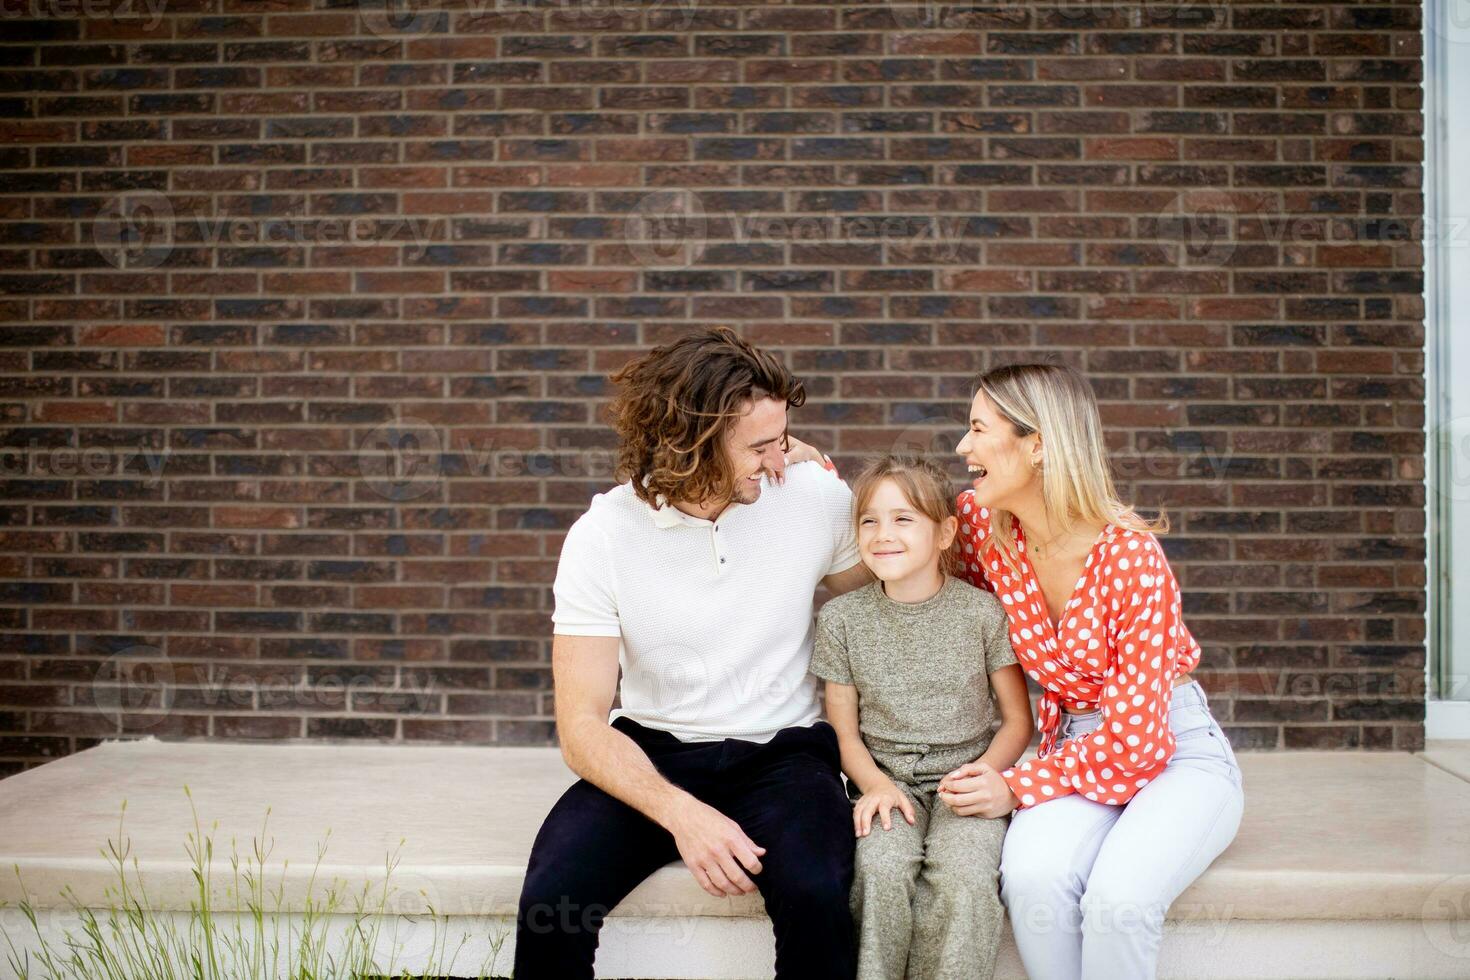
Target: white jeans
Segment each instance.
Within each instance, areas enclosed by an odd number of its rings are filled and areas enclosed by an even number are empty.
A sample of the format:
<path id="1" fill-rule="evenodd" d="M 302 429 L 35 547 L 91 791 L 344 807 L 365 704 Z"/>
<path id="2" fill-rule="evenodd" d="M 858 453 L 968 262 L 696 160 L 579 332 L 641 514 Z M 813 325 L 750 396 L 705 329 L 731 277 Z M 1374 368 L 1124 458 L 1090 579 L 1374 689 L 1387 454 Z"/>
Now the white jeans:
<path id="1" fill-rule="evenodd" d="M 1001 890 L 1023 963 L 1031 980 L 1130 980 L 1154 977 L 1165 914 L 1170 904 L 1234 840 L 1243 812 L 1242 777 L 1232 747 L 1211 714 L 1203 688 L 1192 681 L 1172 689 L 1169 722 L 1178 746 L 1163 772 L 1121 806 L 1109 806 L 1074 793 L 1015 812 L 1003 844 Z M 1060 740 L 1090 733 L 1101 724 L 1100 711 L 1080 715 L 1062 714 Z"/>

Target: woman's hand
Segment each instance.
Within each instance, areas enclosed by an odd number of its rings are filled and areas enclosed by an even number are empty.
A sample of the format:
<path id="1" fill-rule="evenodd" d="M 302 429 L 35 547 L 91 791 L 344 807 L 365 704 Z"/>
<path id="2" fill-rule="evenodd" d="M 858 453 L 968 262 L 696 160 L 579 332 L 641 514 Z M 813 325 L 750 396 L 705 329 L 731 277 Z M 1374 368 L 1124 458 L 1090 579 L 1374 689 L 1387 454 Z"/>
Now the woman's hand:
<path id="1" fill-rule="evenodd" d="M 812 446 L 788 434 L 785 461 L 787 465 L 805 461 L 811 461 L 822 462 L 824 458 L 822 454 Z"/>
<path id="2" fill-rule="evenodd" d="M 815 461 L 836 472 L 835 468 L 825 456 L 814 447 L 788 434 L 786 438 L 787 444 L 784 456 L 783 472 L 775 476 L 775 482 L 779 485 L 784 483 L 784 467 L 800 462 Z"/>
<path id="3" fill-rule="evenodd" d="M 913 804 L 907 795 L 891 780 L 887 780 L 883 785 L 862 795 L 855 805 L 853 816 L 856 837 L 868 836 L 875 812 L 879 815 L 884 830 L 892 830 L 891 809 L 897 807 L 911 826 L 915 823 Z"/>
<path id="4" fill-rule="evenodd" d="M 1020 803 L 999 772 L 986 762 L 976 760 L 960 767 L 942 777 L 936 794 L 958 816 L 975 815 L 988 818 L 1002 817 L 1016 809 Z"/>

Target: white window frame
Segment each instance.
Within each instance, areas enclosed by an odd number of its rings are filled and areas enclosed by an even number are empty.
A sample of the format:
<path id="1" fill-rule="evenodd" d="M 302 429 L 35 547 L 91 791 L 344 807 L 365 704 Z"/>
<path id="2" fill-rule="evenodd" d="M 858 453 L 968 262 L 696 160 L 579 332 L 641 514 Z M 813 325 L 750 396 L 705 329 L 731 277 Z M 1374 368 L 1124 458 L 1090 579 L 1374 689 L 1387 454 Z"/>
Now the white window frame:
<path id="1" fill-rule="evenodd" d="M 1470 171 L 1470 30 L 1462 0 L 1427 0 L 1424 6 L 1425 78 L 1425 253 L 1426 507 L 1427 511 L 1426 738 L 1470 738 L 1470 565 L 1470 382 L 1470 243 L 1470 188 L 1462 176 Z M 1458 577 L 1451 573 L 1456 556 L 1462 565 Z"/>

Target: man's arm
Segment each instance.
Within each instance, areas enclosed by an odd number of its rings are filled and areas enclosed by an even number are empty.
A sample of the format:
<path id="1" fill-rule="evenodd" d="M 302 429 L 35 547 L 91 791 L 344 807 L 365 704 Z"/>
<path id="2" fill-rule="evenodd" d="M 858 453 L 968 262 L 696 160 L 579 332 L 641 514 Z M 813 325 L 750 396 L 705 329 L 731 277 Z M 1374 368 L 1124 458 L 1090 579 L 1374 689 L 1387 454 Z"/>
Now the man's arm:
<path id="1" fill-rule="evenodd" d="M 563 759 L 577 775 L 649 817 L 673 835 L 680 854 L 701 888 L 718 898 L 752 892 L 756 889 L 745 872 L 760 873 L 763 849 L 750 839 L 737 822 L 665 779 L 639 745 L 607 721 L 617 686 L 620 638 L 554 634 L 552 660 L 556 721 Z"/>
<path id="2" fill-rule="evenodd" d="M 620 638 L 561 635 L 553 636 L 552 663 L 556 722 L 563 758 L 574 773 L 640 811 L 666 829 L 673 812 L 695 800 L 691 794 L 667 781 L 655 768 L 645 752 L 630 737 L 608 724 L 608 716 L 617 688 Z"/>
<path id="3" fill-rule="evenodd" d="M 874 580 L 874 576 L 863 562 L 860 562 L 841 572 L 834 573 L 823 578 L 822 583 L 834 597 L 864 586 Z"/>

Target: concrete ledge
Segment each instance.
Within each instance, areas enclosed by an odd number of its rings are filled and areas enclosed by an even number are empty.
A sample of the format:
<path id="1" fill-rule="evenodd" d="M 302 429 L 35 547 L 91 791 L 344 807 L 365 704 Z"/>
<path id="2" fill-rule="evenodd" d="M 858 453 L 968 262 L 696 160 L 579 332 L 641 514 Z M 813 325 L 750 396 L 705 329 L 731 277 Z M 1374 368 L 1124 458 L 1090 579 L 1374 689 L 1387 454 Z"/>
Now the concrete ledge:
<path id="1" fill-rule="evenodd" d="M 1424 751 L 1417 755 L 1450 774 L 1470 782 L 1470 740 L 1431 740 L 1426 743 Z"/>
<path id="2" fill-rule="evenodd" d="M 526 858 L 541 818 L 573 778 L 555 749 L 373 745 L 181 743 L 146 740 L 105 744 L 0 782 L 0 903 L 22 897 L 11 865 L 18 866 L 33 904 L 64 911 L 63 885 L 87 906 L 105 908 L 117 873 L 99 851 L 123 824 L 153 909 L 185 911 L 199 895 L 183 845 L 195 829 L 184 787 L 189 786 L 204 832 L 213 837 L 215 908 L 228 913 L 230 840 L 244 857 L 270 809 L 264 837 L 273 841 L 267 879 L 282 883 L 285 909 L 300 912 L 320 843 L 328 846 L 316 882 L 337 878 L 350 892 L 382 882 L 389 854 L 397 853 L 389 911 L 411 915 L 433 910 L 463 923 L 512 923 Z M 1161 975 L 1269 976 L 1270 963 L 1294 976 L 1470 976 L 1470 770 L 1470 751 L 1437 744 L 1422 754 L 1336 752 L 1240 753 L 1248 804 L 1236 842 L 1172 906 Z M 704 894 L 677 862 L 654 873 L 611 914 L 599 958 L 599 976 L 725 977 L 770 976 L 771 938 L 759 895 L 719 900 Z M 1000 976 L 1021 976 L 1013 948 L 1006 949 Z"/>

